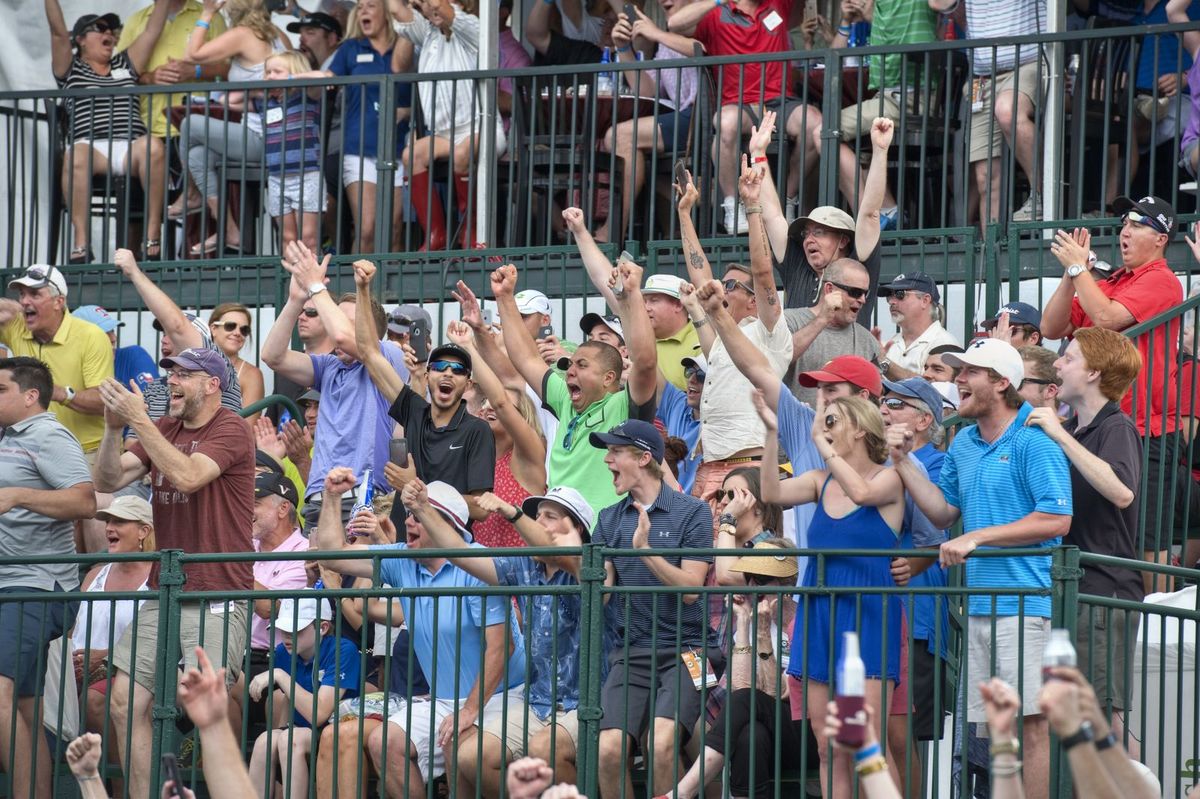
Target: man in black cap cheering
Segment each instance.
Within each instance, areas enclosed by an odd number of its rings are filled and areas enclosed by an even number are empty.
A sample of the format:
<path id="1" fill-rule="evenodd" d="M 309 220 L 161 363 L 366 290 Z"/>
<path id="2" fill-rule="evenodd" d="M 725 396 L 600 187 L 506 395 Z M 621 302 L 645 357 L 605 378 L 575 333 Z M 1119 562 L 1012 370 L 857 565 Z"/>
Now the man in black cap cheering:
<path id="1" fill-rule="evenodd" d="M 286 28 L 289 33 L 298 34 L 299 38 L 298 49 L 312 60 L 317 69 L 326 70 L 341 40 L 343 33 L 341 24 L 333 17 L 321 12 L 303 13 L 297 21 L 289 23 Z"/>

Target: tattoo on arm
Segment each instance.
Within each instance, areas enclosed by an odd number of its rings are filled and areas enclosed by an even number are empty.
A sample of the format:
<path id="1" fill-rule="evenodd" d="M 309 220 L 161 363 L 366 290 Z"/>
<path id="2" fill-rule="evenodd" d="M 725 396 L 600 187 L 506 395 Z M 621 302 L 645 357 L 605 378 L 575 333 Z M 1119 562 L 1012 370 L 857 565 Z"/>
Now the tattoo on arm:
<path id="1" fill-rule="evenodd" d="M 689 261 L 692 267 L 698 269 L 702 268 L 703 264 L 703 260 L 699 253 L 692 249 L 689 256 Z"/>
<path id="2" fill-rule="evenodd" d="M 772 278 L 771 282 L 765 289 L 768 304 L 774 307 L 777 303 L 777 292 Z M 769 258 L 771 253 L 769 241 L 767 235 L 765 225 L 760 225 L 760 233 L 764 254 L 765 252 Z"/>

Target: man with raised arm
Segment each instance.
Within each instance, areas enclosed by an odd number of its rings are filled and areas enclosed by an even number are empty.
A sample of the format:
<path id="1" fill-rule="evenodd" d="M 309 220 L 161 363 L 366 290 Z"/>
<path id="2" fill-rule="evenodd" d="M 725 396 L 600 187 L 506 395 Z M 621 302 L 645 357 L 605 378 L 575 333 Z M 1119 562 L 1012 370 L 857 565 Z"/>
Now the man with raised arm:
<path id="1" fill-rule="evenodd" d="M 541 400 L 558 418 L 560 423 L 550 449 L 548 476 L 548 487 L 569 486 L 579 491 L 593 508 L 606 507 L 618 499 L 602 454 L 587 443 L 591 432 L 603 432 L 630 418 L 651 421 L 657 404 L 658 364 L 654 336 L 642 302 L 640 286 L 642 271 L 638 265 L 624 261 L 613 274 L 613 285 L 619 280 L 623 291 L 611 299 L 617 309 L 628 344 L 631 367 L 625 388 L 621 388 L 622 358 L 615 348 L 600 341 L 586 341 L 563 363 L 565 375 L 548 367 L 541 358 L 532 338 L 521 324 L 514 296 L 518 269 L 510 264 L 493 271 L 490 281 L 500 310 L 504 340 L 510 360 Z"/>

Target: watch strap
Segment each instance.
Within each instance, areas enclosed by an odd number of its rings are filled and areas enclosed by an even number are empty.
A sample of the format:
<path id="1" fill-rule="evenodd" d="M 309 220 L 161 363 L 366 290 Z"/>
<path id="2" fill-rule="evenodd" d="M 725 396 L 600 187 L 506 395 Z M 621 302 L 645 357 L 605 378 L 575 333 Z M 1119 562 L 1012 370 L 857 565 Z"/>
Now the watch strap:
<path id="1" fill-rule="evenodd" d="M 1089 742 L 1094 741 L 1094 733 L 1093 728 L 1090 722 L 1084 721 L 1076 733 L 1061 739 L 1061 744 L 1064 752 L 1078 745 Z"/>
<path id="2" fill-rule="evenodd" d="M 524 516 L 524 512 L 520 506 L 514 506 L 515 510 L 514 514 L 508 518 L 510 524 L 514 523 Z"/>
<path id="3" fill-rule="evenodd" d="M 1118 740 L 1115 734 L 1111 730 L 1106 736 L 1095 741 L 1095 746 L 1098 751 L 1104 751 L 1118 744 Z"/>

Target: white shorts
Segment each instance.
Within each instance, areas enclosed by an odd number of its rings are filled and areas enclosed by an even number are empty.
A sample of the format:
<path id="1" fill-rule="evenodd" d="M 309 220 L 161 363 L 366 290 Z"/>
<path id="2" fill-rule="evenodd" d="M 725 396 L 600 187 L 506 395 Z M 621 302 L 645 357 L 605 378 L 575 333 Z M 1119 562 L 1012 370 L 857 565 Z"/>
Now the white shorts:
<path id="1" fill-rule="evenodd" d="M 294 213 L 320 213 L 326 209 L 325 192 L 319 169 L 298 174 L 268 175 L 267 212 L 272 218 Z"/>
<path id="2" fill-rule="evenodd" d="M 410 745 L 417 753 L 417 765 L 426 784 L 445 773 L 445 761 L 443 749 L 437 744 L 436 735 L 443 720 L 448 716 L 452 716 L 465 700 L 435 699 L 419 699 L 404 703 L 387 717 L 388 722 L 405 730 Z M 491 720 L 500 718 L 507 704 L 509 714 L 522 711 L 524 706 L 523 686 L 508 691 L 495 694 L 484 707 L 481 720 L 485 728 Z"/>
<path id="3" fill-rule="evenodd" d="M 74 144 L 86 144 L 109 161 L 109 174 L 116 175 L 125 175 L 128 171 L 128 161 L 132 142 L 127 139 L 103 139 L 99 140 L 79 139 Z"/>
<path id="4" fill-rule="evenodd" d="M 348 186 L 354 183 L 363 182 L 374 184 L 378 184 L 378 175 L 376 167 L 376 158 L 351 155 L 344 155 L 342 159 L 342 174 L 343 186 Z M 397 167 L 394 174 L 394 186 L 400 186 L 404 183 L 405 168 L 397 157 Z"/>
<path id="5" fill-rule="evenodd" d="M 1042 684 L 1041 668 L 1043 651 L 1049 636 L 1050 620 L 1042 617 L 1026 616 L 1008 616 L 995 618 L 995 640 L 992 636 L 992 616 L 969 616 L 967 638 L 968 655 L 967 672 L 963 677 L 967 692 L 966 703 L 969 722 L 985 722 L 986 718 L 978 686 L 993 676 L 999 677 L 1018 691 L 1022 698 L 1023 716 L 1040 715 L 1037 700 Z"/>
<path id="6" fill-rule="evenodd" d="M 498 713 L 485 721 L 483 731 L 502 741 L 512 757 L 520 757 L 526 754 L 527 742 L 554 726 L 553 735 L 569 738 L 573 747 L 578 751 L 578 717 L 577 710 L 556 712 L 545 721 L 538 718 L 524 703 L 514 705 L 510 704 L 506 717 Z"/>

